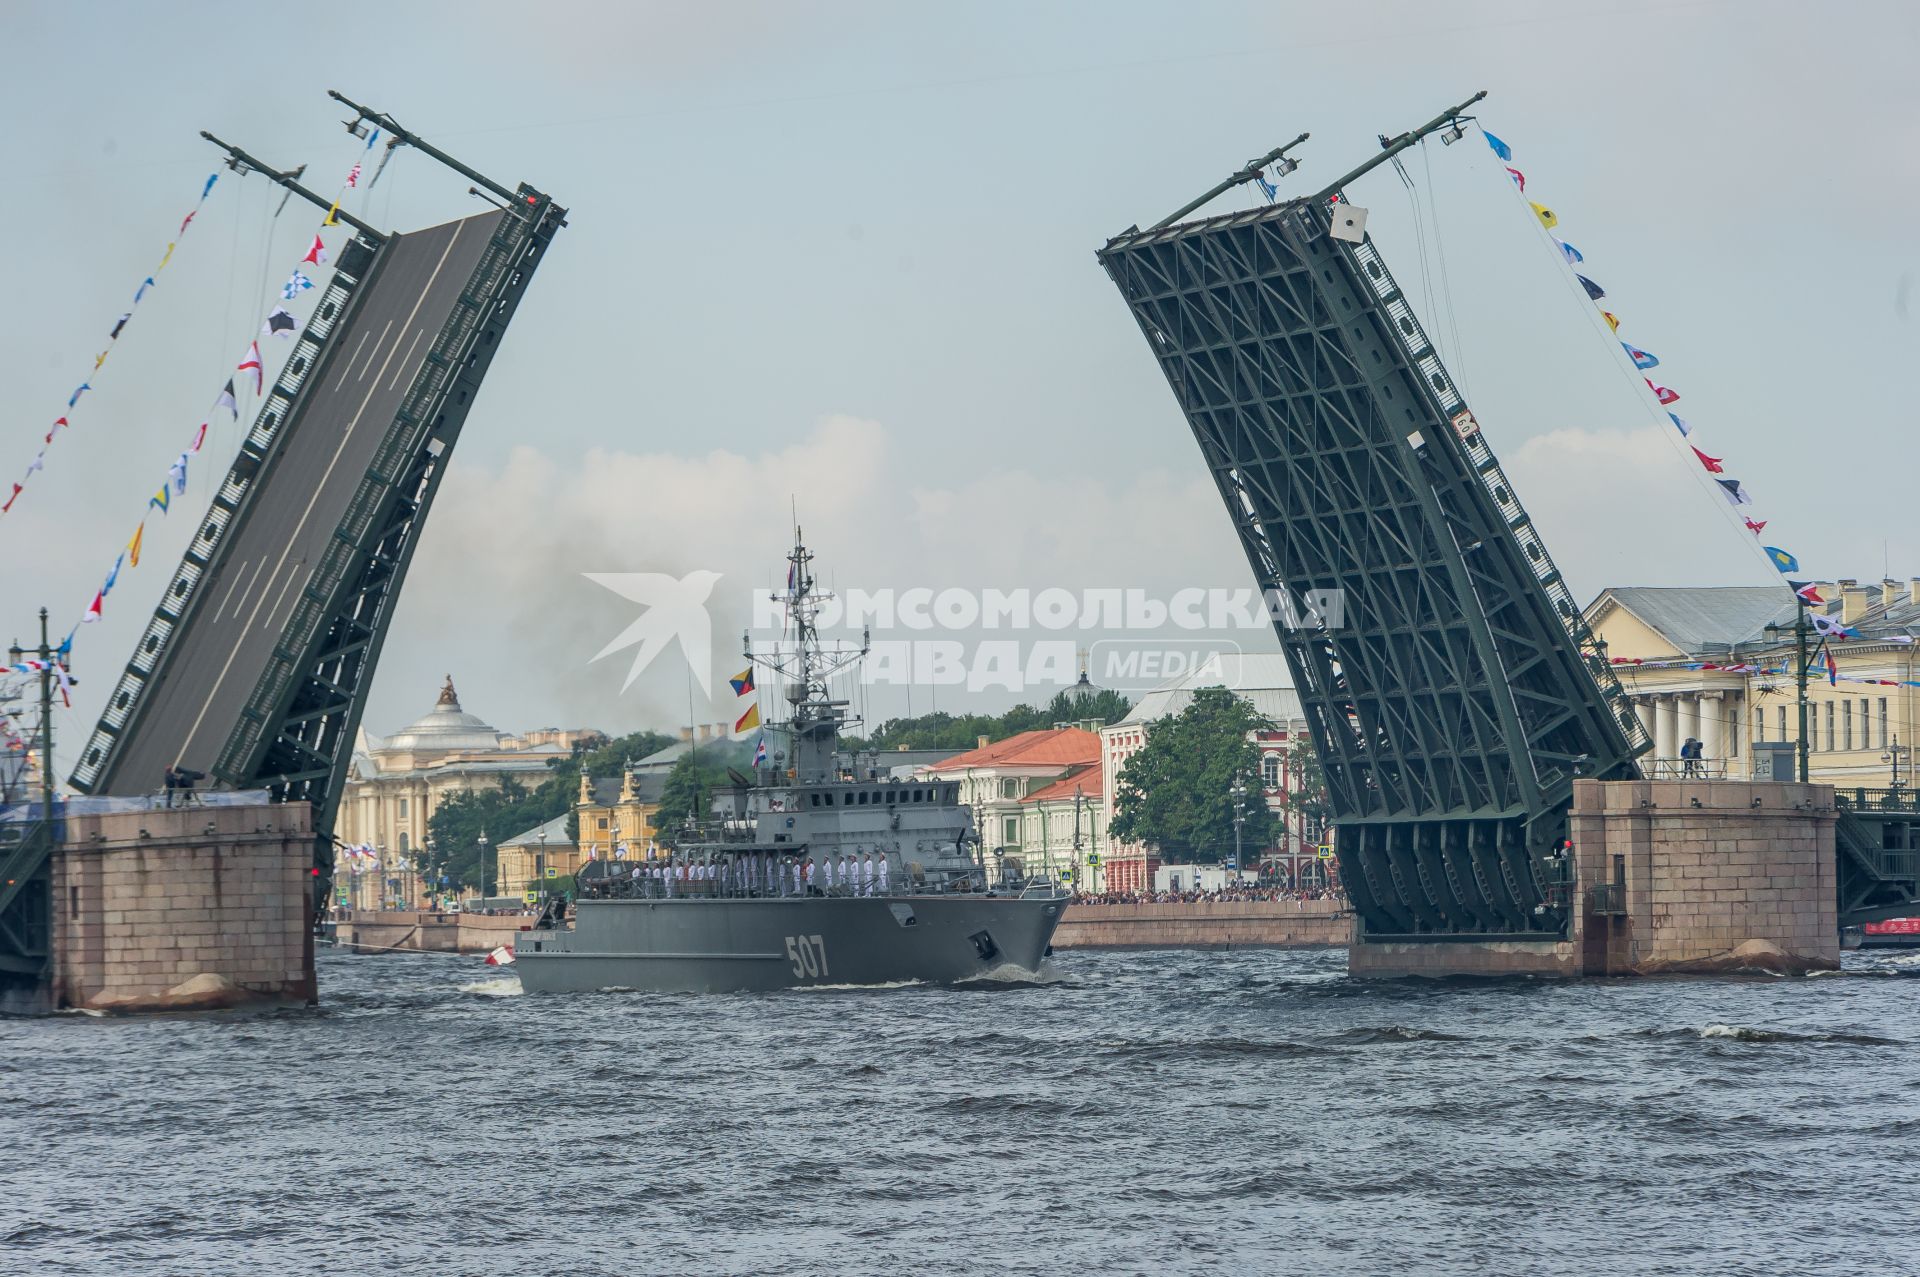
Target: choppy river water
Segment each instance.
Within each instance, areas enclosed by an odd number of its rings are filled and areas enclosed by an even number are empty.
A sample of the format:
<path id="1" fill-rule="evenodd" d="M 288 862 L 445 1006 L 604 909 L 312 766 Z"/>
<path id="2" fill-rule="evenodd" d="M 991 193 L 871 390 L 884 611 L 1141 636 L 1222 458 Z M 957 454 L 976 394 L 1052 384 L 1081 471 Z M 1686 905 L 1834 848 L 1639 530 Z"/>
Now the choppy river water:
<path id="1" fill-rule="evenodd" d="M 1349 982 L 1342 952 L 1063 953 L 1052 981 L 1013 986 L 816 991 L 713 997 L 625 994 L 531 997 L 473 958 L 322 956 L 323 1007 L 240 1017 L 0 1021 L 0 1273 L 147 1274 L 1128 1273 L 1899 1273 L 1920 1271 L 1920 956 L 1850 955 L 1847 973 L 1810 979 L 1428 985 Z"/>

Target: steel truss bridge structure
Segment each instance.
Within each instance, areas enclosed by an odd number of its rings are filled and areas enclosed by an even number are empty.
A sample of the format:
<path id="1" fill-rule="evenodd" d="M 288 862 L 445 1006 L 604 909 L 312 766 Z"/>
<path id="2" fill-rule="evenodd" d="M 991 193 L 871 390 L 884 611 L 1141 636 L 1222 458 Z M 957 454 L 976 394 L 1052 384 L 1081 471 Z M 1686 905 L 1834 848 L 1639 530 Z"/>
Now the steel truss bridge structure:
<path id="1" fill-rule="evenodd" d="M 1562 875 L 1574 778 L 1631 779 L 1650 743 L 1512 486 L 1393 276 L 1342 193 L 1350 182 L 1437 129 L 1456 127 L 1471 101 L 1384 145 L 1380 155 L 1315 195 L 1245 212 L 1121 233 L 1097 253 L 1144 333 L 1196 438 L 1261 588 L 1297 600 L 1335 591 L 1345 612 L 1276 626 L 1325 775 L 1343 879 L 1366 937 L 1375 940 L 1541 939 L 1565 934 L 1571 904 Z M 1252 179 L 1256 162 L 1214 191 Z"/>
<path id="2" fill-rule="evenodd" d="M 567 212 L 530 184 L 508 189 L 447 156 L 384 115 L 332 94 L 357 115 L 348 125 L 360 137 L 373 127 L 453 168 L 495 207 L 476 216 L 406 234 L 384 232 L 339 213 L 356 233 L 338 253 L 334 274 L 263 405 L 82 752 L 70 783 L 87 794 L 152 794 L 170 767 L 206 773 L 210 785 L 268 790 L 275 800 L 307 801 L 313 808 L 316 908 L 324 907 L 331 871 L 334 816 L 365 698 L 412 555 L 473 401 L 530 281 Z M 331 203 L 245 153 L 204 134 L 229 154 L 230 167 L 260 174 L 325 209 Z"/>

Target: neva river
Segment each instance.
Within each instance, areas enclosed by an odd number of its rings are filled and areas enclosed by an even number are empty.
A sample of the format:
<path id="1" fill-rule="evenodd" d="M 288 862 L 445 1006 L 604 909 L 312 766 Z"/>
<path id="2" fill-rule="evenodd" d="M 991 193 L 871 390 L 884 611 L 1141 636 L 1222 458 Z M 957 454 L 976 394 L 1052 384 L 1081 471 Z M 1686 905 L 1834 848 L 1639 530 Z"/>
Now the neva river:
<path id="1" fill-rule="evenodd" d="M 1860 1274 L 1920 1271 L 1920 956 L 1850 955 L 1846 973 L 1809 979 L 1435 985 L 1350 983 L 1337 952 L 1062 954 L 1054 981 L 1021 986 L 812 991 L 751 996 L 601 995 L 531 998 L 473 958 L 323 956 L 324 1007 L 265 1015 L 134 1021 L 72 1016 L 0 1024 L 0 1273 L 227 1274 L 1072 1273 Z"/>

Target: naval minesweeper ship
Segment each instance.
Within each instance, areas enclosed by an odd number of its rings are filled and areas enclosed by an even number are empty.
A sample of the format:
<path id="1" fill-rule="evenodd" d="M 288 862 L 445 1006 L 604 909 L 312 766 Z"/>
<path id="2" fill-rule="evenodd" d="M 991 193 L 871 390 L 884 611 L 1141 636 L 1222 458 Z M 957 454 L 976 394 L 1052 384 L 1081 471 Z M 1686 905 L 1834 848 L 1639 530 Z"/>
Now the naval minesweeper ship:
<path id="1" fill-rule="evenodd" d="M 853 723 L 848 702 L 831 697 L 828 679 L 857 665 L 869 646 L 823 645 L 816 628 L 817 609 L 830 596 L 816 587 L 810 555 L 796 532 L 785 591 L 772 596 L 787 610 L 781 642 L 762 652 L 746 644 L 749 661 L 774 675 L 790 716 L 766 732 L 779 748 L 757 751 L 752 772 L 715 796 L 710 818 L 651 860 L 591 861 L 579 876 L 571 913 L 556 899 L 513 948 L 522 989 L 535 993 L 613 989 L 713 992 L 909 982 L 948 983 L 986 976 L 1014 977 L 1038 971 L 1069 897 L 1051 877 L 990 881 L 979 838 L 955 780 L 882 775 L 879 755 L 843 749 L 842 732 Z"/>

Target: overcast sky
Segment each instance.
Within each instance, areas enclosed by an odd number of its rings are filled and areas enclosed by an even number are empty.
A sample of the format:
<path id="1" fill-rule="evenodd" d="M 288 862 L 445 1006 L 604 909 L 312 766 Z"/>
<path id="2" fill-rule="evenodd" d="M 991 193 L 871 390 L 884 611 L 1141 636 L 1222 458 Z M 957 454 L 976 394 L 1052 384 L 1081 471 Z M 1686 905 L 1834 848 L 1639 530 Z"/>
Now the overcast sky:
<path id="1" fill-rule="evenodd" d="M 1750 488 L 1769 534 L 1819 577 L 1920 574 L 1908 364 L 1914 351 L 1920 10 L 1908 4 L 1631 3 L 985 4 L 494 4 L 386 5 L 377 17 L 253 4 L 4 6 L 5 315 L 0 318 L 0 486 L 19 474 L 214 166 L 203 128 L 332 189 L 358 152 L 324 90 L 339 87 L 504 182 L 533 181 L 572 209 L 471 414 L 396 617 L 365 720 L 379 734 L 424 713 L 448 671 L 470 709 L 502 728 L 670 726 L 686 717 L 685 676 L 661 668 L 622 695 L 627 661 L 590 659 L 636 612 L 581 573 L 716 571 L 715 673 L 736 649 L 748 589 L 776 580 L 791 501 L 836 584 L 902 587 L 1240 587 L 1249 574 L 1168 389 L 1093 252 L 1112 233 L 1157 219 L 1270 145 L 1311 130 L 1294 190 L 1333 179 L 1394 134 L 1485 87 L 1480 110 L 1624 320 L 1621 336 L 1656 353 L 1701 446 Z M 1386 168 L 1351 190 L 1581 597 L 1610 584 L 1756 584 L 1776 579 L 1648 400 L 1485 145 L 1410 152 L 1411 192 Z M 24 637 L 43 602 L 61 632 L 77 618 L 312 234 L 316 213 L 226 173 L 1 532 L 7 628 Z M 239 431 L 216 427 L 183 511 L 148 525 L 146 555 L 75 644 L 85 692 L 62 728 L 70 758 L 142 626 Z M 402 150 L 359 209 L 401 231 L 480 211 L 457 176 Z"/>

